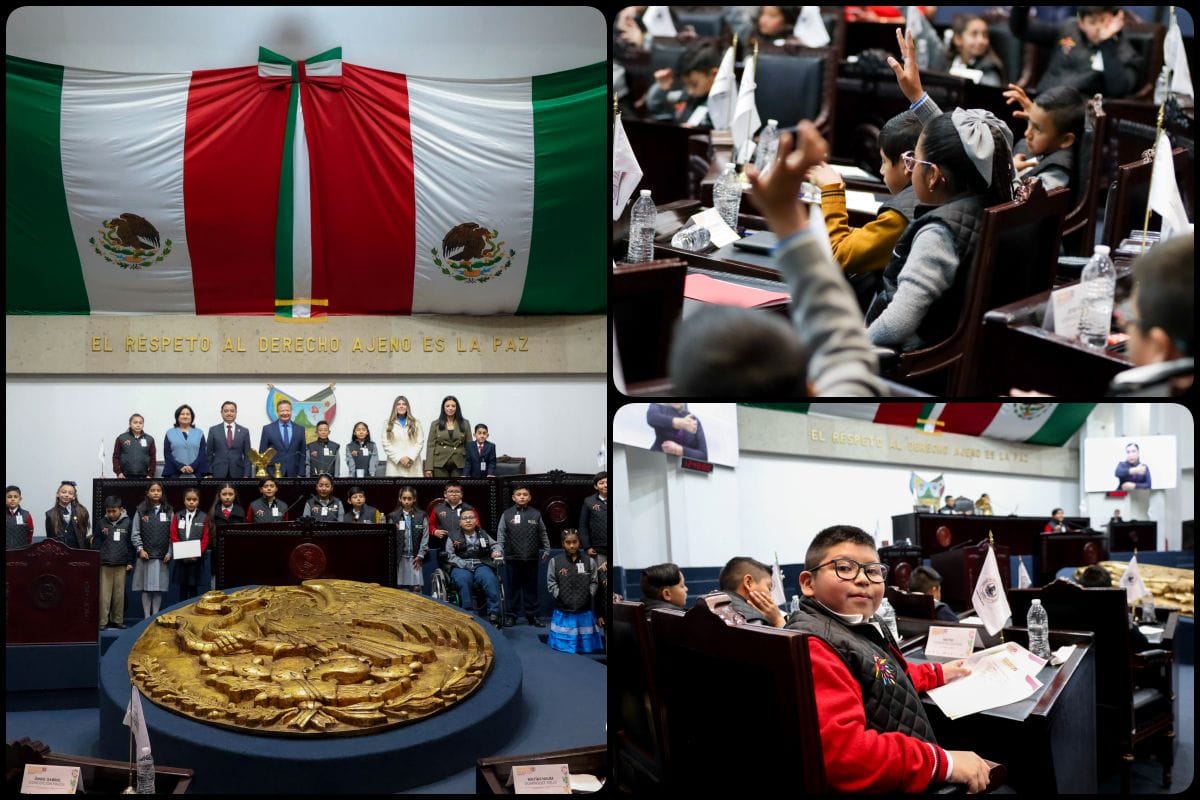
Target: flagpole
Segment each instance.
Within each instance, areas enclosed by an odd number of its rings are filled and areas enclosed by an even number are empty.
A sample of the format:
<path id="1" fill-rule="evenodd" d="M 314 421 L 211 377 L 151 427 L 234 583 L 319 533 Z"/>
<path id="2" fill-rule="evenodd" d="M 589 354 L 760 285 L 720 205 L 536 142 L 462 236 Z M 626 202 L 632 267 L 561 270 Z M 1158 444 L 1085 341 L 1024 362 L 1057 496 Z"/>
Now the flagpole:
<path id="1" fill-rule="evenodd" d="M 130 733 L 129 746 L 130 750 L 129 763 L 129 785 L 121 792 L 124 794 L 136 794 L 135 782 L 134 759 L 134 734 L 132 726 L 130 726 Z"/>
<path id="2" fill-rule="evenodd" d="M 989 549 L 994 559 L 995 558 L 994 545 L 994 536 L 992 530 L 989 529 L 988 536 L 988 541 Z M 999 639 L 1002 643 L 1004 641 L 1003 630 L 1002 626 L 999 632 Z M 1006 587 L 1002 587 L 1002 591 L 1006 591 Z M 998 571 L 998 564 L 997 566 L 997 573 Z"/>
<path id="3" fill-rule="evenodd" d="M 1163 127 L 1165 105 L 1170 96 L 1170 81 L 1171 71 L 1168 67 L 1168 80 L 1162 103 L 1158 107 L 1156 130 L 1152 152 L 1156 153 Z M 1152 194 L 1148 193 L 1147 202 L 1143 223 L 1142 252 L 1144 253 L 1147 248 L 1148 240 L 1148 229 L 1151 211 Z M 1170 6 L 1170 23 L 1175 21 L 1175 6 Z"/>

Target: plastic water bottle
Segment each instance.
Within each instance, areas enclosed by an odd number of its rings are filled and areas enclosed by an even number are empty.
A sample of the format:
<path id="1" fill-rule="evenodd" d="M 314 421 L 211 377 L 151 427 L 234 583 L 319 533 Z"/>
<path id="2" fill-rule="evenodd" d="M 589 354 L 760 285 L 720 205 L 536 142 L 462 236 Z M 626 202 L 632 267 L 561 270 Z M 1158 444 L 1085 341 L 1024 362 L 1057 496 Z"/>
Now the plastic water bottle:
<path id="1" fill-rule="evenodd" d="M 670 246 L 680 249 L 696 252 L 701 251 L 708 247 L 711 242 L 711 237 L 708 229 L 697 225 L 692 225 L 674 234 Z"/>
<path id="2" fill-rule="evenodd" d="M 778 152 L 779 140 L 778 122 L 774 119 L 769 119 L 766 126 L 760 133 L 756 151 L 755 166 L 760 174 L 765 174 L 774 163 Z"/>
<path id="3" fill-rule="evenodd" d="M 897 621 L 895 612 L 885 596 L 877 612 L 877 614 L 890 631 L 894 639 L 898 642 L 900 638 L 898 630 Z"/>
<path id="4" fill-rule="evenodd" d="M 789 609 L 789 614 L 797 612 L 800 608 L 800 601 L 798 595 L 792 595 L 790 602 Z"/>
<path id="5" fill-rule="evenodd" d="M 1170 67 L 1164 64 L 1156 81 L 1154 96 L 1154 105 L 1161 106 L 1166 100 L 1170 91 Z"/>
<path id="6" fill-rule="evenodd" d="M 1147 595 L 1143 597 L 1141 605 L 1141 620 L 1142 624 L 1154 625 L 1158 622 L 1155 604 L 1152 595 Z"/>
<path id="7" fill-rule="evenodd" d="M 1029 650 L 1036 655 L 1048 660 L 1051 655 L 1048 639 L 1049 626 L 1047 614 L 1039 599 L 1034 599 L 1027 615 L 1027 627 L 1029 639 Z"/>
<path id="8" fill-rule="evenodd" d="M 1096 245 L 1094 254 L 1082 271 L 1080 284 L 1083 294 L 1083 298 L 1079 324 L 1079 341 L 1091 347 L 1102 349 L 1106 346 L 1110 328 L 1116 280 L 1115 266 L 1109 257 L 1109 246 Z"/>
<path id="9" fill-rule="evenodd" d="M 141 748 L 137 761 L 137 794 L 155 794 L 155 769 L 150 747 L 146 746 Z"/>
<path id="10" fill-rule="evenodd" d="M 642 263 L 654 260 L 654 239 L 656 227 L 657 210 L 651 198 L 651 191 L 643 188 L 638 199 L 632 207 L 627 258 L 627 263 Z"/>
<path id="11" fill-rule="evenodd" d="M 733 163 L 727 163 L 720 175 L 713 189 L 714 204 L 720 215 L 727 225 L 734 230 L 738 230 L 738 216 L 743 188 L 739 180 Z"/>

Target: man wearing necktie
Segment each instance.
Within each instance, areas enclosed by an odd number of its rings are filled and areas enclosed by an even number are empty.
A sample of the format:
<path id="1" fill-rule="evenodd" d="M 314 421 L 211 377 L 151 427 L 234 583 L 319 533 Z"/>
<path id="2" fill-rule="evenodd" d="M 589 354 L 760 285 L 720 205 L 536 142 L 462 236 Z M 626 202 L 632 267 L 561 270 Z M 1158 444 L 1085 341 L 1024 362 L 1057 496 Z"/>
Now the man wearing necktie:
<path id="1" fill-rule="evenodd" d="M 285 477 L 302 477 L 305 441 L 304 430 L 292 422 L 292 405 L 290 401 L 282 400 L 277 403 L 276 409 L 278 420 L 263 427 L 260 443 L 259 452 L 263 452 L 270 447 L 275 447 L 276 455 L 273 461 L 268 467 L 268 473 L 274 476 L 275 463 L 281 465 L 280 476 Z"/>
<path id="2" fill-rule="evenodd" d="M 250 435 L 247 428 L 236 423 L 237 405 L 234 401 L 225 401 L 221 407 L 221 415 L 223 422 L 210 428 L 206 439 L 210 472 L 206 477 L 213 477 L 221 479 L 235 479 L 252 477 L 252 467 L 249 459 Z"/>

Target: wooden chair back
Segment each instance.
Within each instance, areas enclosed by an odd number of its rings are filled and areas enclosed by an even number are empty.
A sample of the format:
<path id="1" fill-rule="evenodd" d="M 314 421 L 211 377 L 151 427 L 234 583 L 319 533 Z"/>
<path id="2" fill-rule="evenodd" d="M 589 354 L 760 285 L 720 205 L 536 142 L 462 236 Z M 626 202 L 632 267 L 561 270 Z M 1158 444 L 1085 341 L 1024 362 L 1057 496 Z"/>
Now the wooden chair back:
<path id="1" fill-rule="evenodd" d="M 1104 226 L 1104 243 L 1114 250 L 1131 230 L 1143 228 L 1153 166 L 1153 150 L 1149 150 L 1141 160 L 1118 166 L 1116 179 L 1110 188 Z M 1183 148 L 1177 147 L 1172 150 L 1176 176 L 1182 187 L 1191 185 L 1192 160 Z M 1150 230 L 1156 230 L 1161 226 L 1161 218 L 1152 212 L 1150 218 Z"/>
<path id="2" fill-rule="evenodd" d="M 1064 218 L 1062 236 L 1069 255 L 1080 256 L 1091 255 L 1094 242 L 1099 203 L 1106 187 L 1105 178 L 1107 167 L 1104 155 L 1106 142 L 1108 118 L 1103 106 L 1103 95 L 1097 94 L 1086 103 L 1084 140 L 1078 149 L 1081 160 L 1075 172 L 1075 177 L 1080 183 L 1075 189 L 1075 205 Z"/>
<path id="3" fill-rule="evenodd" d="M 667 365 L 672 331 L 682 312 L 684 283 L 687 271 L 687 263 L 676 258 L 637 264 L 618 264 L 613 270 L 610 312 L 616 340 L 616 348 L 625 380 L 630 383 L 662 379 L 667 376 Z"/>
<path id="4" fill-rule="evenodd" d="M 988 544 L 985 539 L 977 543 L 961 544 L 940 553 L 935 553 L 931 558 L 932 567 L 942 575 L 943 580 L 941 588 L 942 600 L 957 612 L 965 610 L 972 606 L 971 598 L 987 554 Z M 997 544 L 994 548 L 1002 585 L 1006 588 L 1011 585 L 1008 547 Z"/>
<path id="5" fill-rule="evenodd" d="M 617 718 L 611 726 L 616 736 L 616 771 L 629 790 L 636 793 L 661 786 L 663 778 L 663 766 L 660 745 L 660 716 L 662 711 L 654 674 L 653 644 L 643 603 L 614 600 L 609 631 L 609 666 L 613 680 L 609 682 L 616 696 Z"/>
<path id="6" fill-rule="evenodd" d="M 886 597 L 898 616 L 931 620 L 936 619 L 935 602 L 933 595 L 918 593 L 912 593 L 899 589 L 894 586 L 886 586 Z"/>
<path id="7" fill-rule="evenodd" d="M 745 791 L 745 748 L 752 743 L 753 764 L 787 765 L 789 790 L 803 794 L 818 794 L 826 791 L 822 750 L 806 634 L 754 625 L 729 625 L 702 598 L 683 616 L 656 610 L 651 613 L 651 629 L 656 662 L 656 678 L 666 712 L 664 746 L 670 787 L 707 795 L 723 789 Z"/>

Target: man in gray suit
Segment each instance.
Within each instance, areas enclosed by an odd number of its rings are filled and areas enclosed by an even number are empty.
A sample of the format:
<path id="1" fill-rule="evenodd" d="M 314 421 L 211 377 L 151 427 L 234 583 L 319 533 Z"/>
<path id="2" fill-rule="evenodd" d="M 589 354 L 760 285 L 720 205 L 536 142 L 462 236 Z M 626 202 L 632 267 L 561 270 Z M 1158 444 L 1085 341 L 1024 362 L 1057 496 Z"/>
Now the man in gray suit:
<path id="1" fill-rule="evenodd" d="M 236 424 L 237 404 L 232 401 L 225 401 L 221 407 L 222 424 L 214 425 L 209 429 L 207 438 L 208 462 L 210 466 L 210 473 L 207 477 L 228 479 L 247 478 L 252 475 L 249 456 L 250 444 L 250 434 L 246 427 Z"/>

